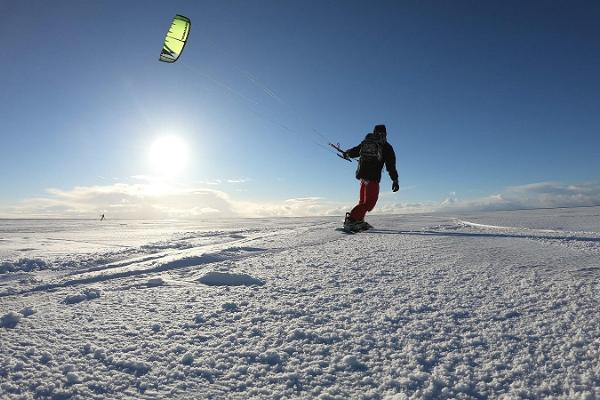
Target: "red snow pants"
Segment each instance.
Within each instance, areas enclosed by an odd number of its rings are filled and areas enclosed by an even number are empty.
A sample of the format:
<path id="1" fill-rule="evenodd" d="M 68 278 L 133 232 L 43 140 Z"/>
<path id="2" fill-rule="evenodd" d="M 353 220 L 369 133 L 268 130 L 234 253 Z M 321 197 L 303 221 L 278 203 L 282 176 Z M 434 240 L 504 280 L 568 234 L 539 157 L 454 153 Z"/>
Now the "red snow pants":
<path id="1" fill-rule="evenodd" d="M 367 212 L 372 210 L 375 206 L 377 202 L 379 193 L 379 183 L 375 181 L 371 181 L 361 180 L 360 187 L 360 195 L 359 202 L 351 211 L 350 215 L 352 219 L 357 220 L 363 220 Z"/>

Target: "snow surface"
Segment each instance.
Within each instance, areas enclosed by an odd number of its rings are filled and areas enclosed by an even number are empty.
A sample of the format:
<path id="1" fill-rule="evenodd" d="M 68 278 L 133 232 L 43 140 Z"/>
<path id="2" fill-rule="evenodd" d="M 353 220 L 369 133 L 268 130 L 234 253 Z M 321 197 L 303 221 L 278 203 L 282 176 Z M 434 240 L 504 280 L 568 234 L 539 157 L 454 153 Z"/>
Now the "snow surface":
<path id="1" fill-rule="evenodd" d="M 353 235 L 338 233 L 339 217 L 182 222 L 0 220 L 0 399 L 212 398 L 217 399 L 277 398 L 362 399 L 593 399 L 600 398 L 600 318 L 598 313 L 600 281 L 600 208 L 449 215 L 374 216 L 368 219 L 377 229 Z"/>

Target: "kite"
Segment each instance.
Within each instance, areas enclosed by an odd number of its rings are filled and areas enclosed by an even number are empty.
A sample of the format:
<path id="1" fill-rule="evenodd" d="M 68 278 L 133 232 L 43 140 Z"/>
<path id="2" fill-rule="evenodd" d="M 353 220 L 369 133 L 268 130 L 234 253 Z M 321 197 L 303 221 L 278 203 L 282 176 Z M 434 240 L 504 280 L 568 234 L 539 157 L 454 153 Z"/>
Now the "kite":
<path id="1" fill-rule="evenodd" d="M 191 25 L 190 19 L 181 15 L 176 15 L 174 18 L 166 35 L 159 60 L 164 62 L 173 63 L 179 58 L 187 41 Z"/>

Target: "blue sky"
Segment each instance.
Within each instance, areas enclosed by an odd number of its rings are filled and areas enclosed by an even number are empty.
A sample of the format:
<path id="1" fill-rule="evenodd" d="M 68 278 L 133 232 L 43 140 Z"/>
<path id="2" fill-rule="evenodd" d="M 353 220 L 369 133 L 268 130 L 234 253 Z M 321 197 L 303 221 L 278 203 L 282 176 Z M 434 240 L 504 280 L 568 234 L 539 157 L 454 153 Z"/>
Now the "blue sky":
<path id="1" fill-rule="evenodd" d="M 0 32 L 3 38 L 0 147 L 0 216 L 20 215 L 83 216 L 120 209 L 119 217 L 144 215 L 122 205 L 135 202 L 137 209 L 173 207 L 181 217 L 189 207 L 221 215 L 292 215 L 304 213 L 342 213 L 358 197 L 353 167 L 322 147 L 329 140 L 353 147 L 377 123 L 385 123 L 398 158 L 401 192 L 391 195 L 389 178 L 384 175 L 379 211 L 399 212 L 445 204 L 487 204 L 501 196 L 504 205 L 583 205 L 600 201 L 600 41 L 600 4 L 594 2 L 358 1 L 170 1 L 166 2 L 118 1 L 4 1 L 0 3 Z M 185 141 L 189 159 L 180 175 L 160 180 L 164 193 L 179 198 L 140 205 L 140 194 L 158 182 L 147 154 L 154 139 L 173 134 Z M 190 40 L 180 60 L 174 64 L 159 63 L 158 56 L 169 21 L 179 12 L 192 20 Z"/>

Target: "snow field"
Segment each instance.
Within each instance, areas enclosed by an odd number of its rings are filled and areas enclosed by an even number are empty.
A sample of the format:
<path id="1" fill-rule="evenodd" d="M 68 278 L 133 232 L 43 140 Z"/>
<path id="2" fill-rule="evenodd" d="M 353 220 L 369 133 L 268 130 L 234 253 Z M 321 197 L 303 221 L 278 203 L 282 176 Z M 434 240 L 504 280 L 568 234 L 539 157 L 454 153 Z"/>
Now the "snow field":
<path id="1" fill-rule="evenodd" d="M 254 398 L 385 399 L 529 399 L 533 398 L 592 399 L 600 397 L 600 324 L 598 310 L 600 244 L 594 231 L 569 228 L 569 234 L 550 234 L 538 228 L 496 223 L 492 217 L 410 216 L 372 217 L 376 230 L 349 236 L 333 231 L 339 222 L 328 218 L 269 221 L 251 229 L 221 230 L 208 241 L 191 243 L 189 247 L 166 246 L 156 253 L 139 250 L 119 256 L 119 262 L 91 262 L 80 268 L 3 273 L 0 297 L 0 398 L 188 398 L 241 399 Z M 104 260 L 102 250 L 74 257 Z M 554 228 L 564 222 L 557 217 L 549 220 Z"/>

